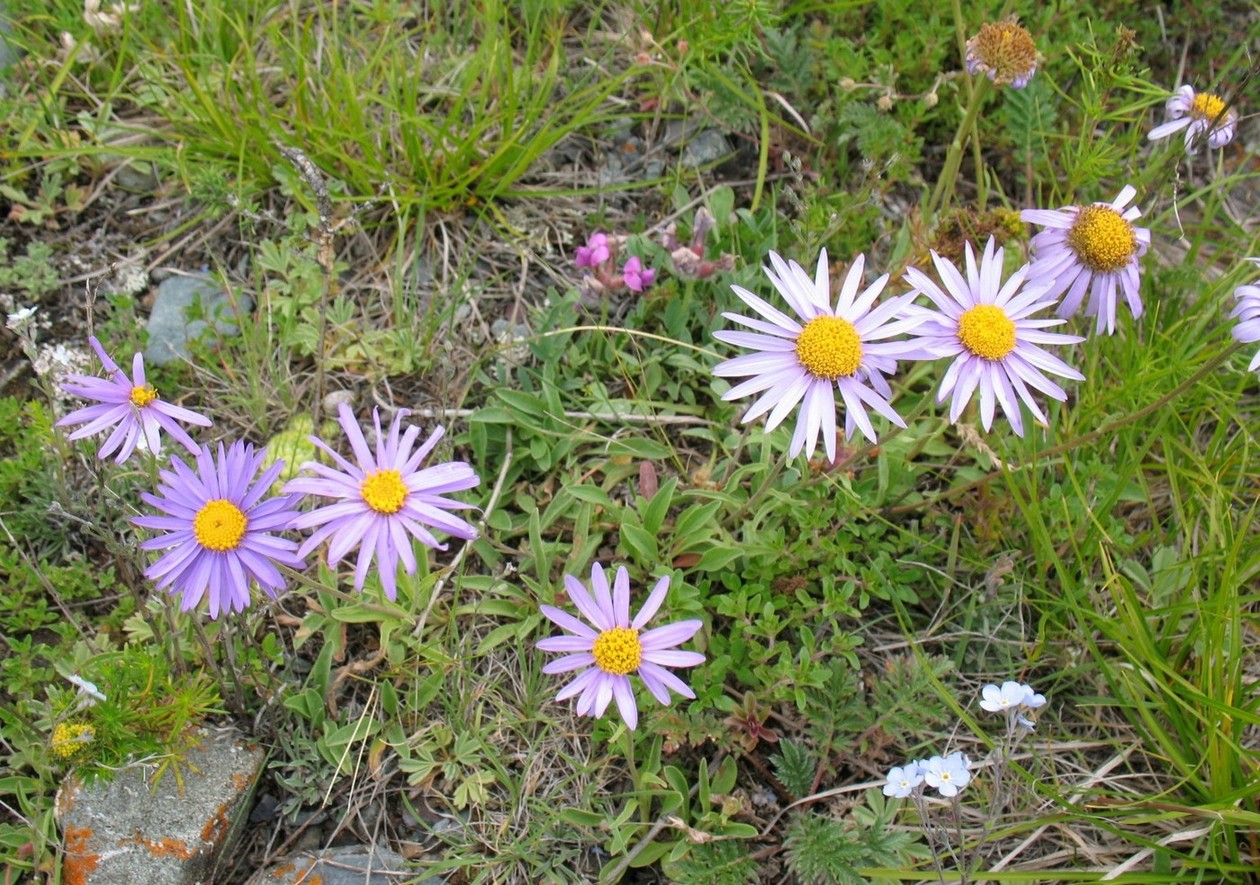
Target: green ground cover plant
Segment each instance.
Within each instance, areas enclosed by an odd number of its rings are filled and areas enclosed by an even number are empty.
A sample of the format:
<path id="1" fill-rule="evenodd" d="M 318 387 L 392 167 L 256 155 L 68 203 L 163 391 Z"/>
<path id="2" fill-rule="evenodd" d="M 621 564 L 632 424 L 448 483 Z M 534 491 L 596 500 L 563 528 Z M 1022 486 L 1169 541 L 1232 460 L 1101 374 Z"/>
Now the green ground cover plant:
<path id="1" fill-rule="evenodd" d="M 290 846 L 315 811 L 330 811 L 337 834 L 398 848 L 416 873 L 456 882 L 1252 882 L 1260 862 L 1256 439 L 1260 314 L 1256 106 L 1260 8 L 1224 0 L 1152 14 L 1147 3 L 959 5 L 870 2 L 684 2 L 207 0 L 198 4 L 10 0 L 0 142 L 0 302 L 7 316 L 0 424 L 0 855 L 6 882 L 63 882 L 53 795 L 68 772 L 96 778 L 141 761 L 176 779 L 198 724 L 234 725 L 269 750 L 258 806 L 232 874 L 243 882 Z M 172 271 L 204 271 L 242 310 L 235 332 L 208 331 L 174 364 L 140 366 L 151 285 Z"/>

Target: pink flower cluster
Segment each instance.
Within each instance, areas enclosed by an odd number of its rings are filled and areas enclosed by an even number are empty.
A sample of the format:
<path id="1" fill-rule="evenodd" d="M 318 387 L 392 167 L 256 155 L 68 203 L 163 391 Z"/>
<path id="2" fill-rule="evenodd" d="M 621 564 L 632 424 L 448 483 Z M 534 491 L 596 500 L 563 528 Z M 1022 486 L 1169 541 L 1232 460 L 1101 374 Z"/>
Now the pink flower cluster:
<path id="1" fill-rule="evenodd" d="M 617 270 L 617 257 L 624 239 L 598 232 L 590 237 L 586 245 L 577 247 L 575 263 L 578 268 L 591 271 L 583 278 L 583 291 L 614 292 L 625 289 L 638 293 L 646 290 L 655 281 L 656 271 L 650 268 L 645 268 L 638 256 L 629 256 L 621 270 Z"/>
<path id="2" fill-rule="evenodd" d="M 583 278 L 581 289 L 584 297 L 605 295 L 627 290 L 637 293 L 643 292 L 655 282 L 658 269 L 645 267 L 638 255 L 629 257 L 619 271 L 617 265 L 618 254 L 625 242 L 625 237 L 597 232 L 590 236 L 586 244 L 576 248 L 575 264 L 578 269 L 587 271 Z M 676 225 L 670 224 L 662 235 L 661 244 L 669 253 L 673 273 L 680 278 L 700 280 L 707 279 L 719 272 L 733 270 L 735 257 L 727 252 L 717 256 L 710 255 L 706 246 L 708 235 L 716 223 L 713 215 L 703 207 L 695 214 L 690 240 L 686 243 L 678 238 Z"/>

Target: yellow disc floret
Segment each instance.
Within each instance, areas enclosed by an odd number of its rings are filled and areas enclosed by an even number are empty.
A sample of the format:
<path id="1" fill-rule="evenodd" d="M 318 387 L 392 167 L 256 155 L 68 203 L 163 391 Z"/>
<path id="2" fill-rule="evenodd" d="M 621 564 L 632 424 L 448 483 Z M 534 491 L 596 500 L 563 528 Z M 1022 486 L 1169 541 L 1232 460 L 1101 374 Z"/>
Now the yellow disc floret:
<path id="1" fill-rule="evenodd" d="M 1082 264 L 1091 271 L 1102 273 L 1111 273 L 1121 270 L 1130 262 L 1137 251 L 1138 241 L 1132 225 L 1116 210 L 1107 205 L 1093 205 L 1080 209 L 1075 220 L 1066 237 L 1067 242 Z"/>
<path id="2" fill-rule="evenodd" d="M 398 470 L 386 469 L 369 473 L 362 483 L 360 490 L 364 501 L 372 510 L 385 515 L 391 515 L 400 510 L 405 502 L 408 491 Z"/>
<path id="3" fill-rule="evenodd" d="M 1225 102 L 1219 97 L 1213 94 L 1205 93 L 1196 93 L 1191 101 L 1190 112 L 1191 116 L 1211 122 L 1216 121 L 1219 117 L 1224 123 Z"/>
<path id="4" fill-rule="evenodd" d="M 134 386 L 131 391 L 130 398 L 132 404 L 138 408 L 143 408 L 160 397 L 155 388 L 151 385 L 146 385 L 140 386 Z"/>
<path id="5" fill-rule="evenodd" d="M 593 643 L 592 652 L 596 665 L 609 674 L 623 676 L 635 672 L 641 663 L 643 649 L 636 629 L 625 627 L 616 627 L 600 633 Z"/>
<path id="6" fill-rule="evenodd" d="M 1000 360 L 1016 348 L 1016 328 L 1014 323 L 1001 308 L 994 305 L 978 305 L 964 312 L 958 323 L 958 336 L 960 343 L 975 355 L 990 361 Z"/>
<path id="7" fill-rule="evenodd" d="M 233 550 L 239 545 L 246 531 L 248 520 L 246 516 L 235 504 L 225 499 L 215 499 L 207 502 L 196 515 L 193 521 L 193 531 L 196 539 L 204 548 L 218 552 Z"/>
<path id="8" fill-rule="evenodd" d="M 51 748 L 54 754 L 63 759 L 70 759 L 81 754 L 95 738 L 95 733 L 92 726 L 81 722 L 63 722 L 58 724 L 54 730 L 51 741 Z"/>
<path id="9" fill-rule="evenodd" d="M 797 338 L 796 353 L 800 364 L 815 377 L 831 381 L 843 377 L 853 376 L 861 366 L 862 354 L 861 338 L 852 323 L 836 316 L 819 316 L 807 323 Z"/>

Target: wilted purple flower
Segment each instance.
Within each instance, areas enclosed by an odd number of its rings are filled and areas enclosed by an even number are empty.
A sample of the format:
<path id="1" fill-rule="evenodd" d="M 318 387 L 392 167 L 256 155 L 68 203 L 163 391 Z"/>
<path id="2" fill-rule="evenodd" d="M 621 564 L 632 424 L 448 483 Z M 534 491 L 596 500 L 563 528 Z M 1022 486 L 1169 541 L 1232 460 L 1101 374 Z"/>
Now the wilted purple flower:
<path id="1" fill-rule="evenodd" d="M 1168 121 L 1152 129 L 1148 134 L 1148 139 L 1153 141 L 1164 138 L 1185 129 L 1184 141 L 1187 152 L 1193 153 L 1199 140 L 1206 136 L 1210 148 L 1219 148 L 1229 143 L 1234 137 L 1239 114 L 1226 106 L 1225 101 L 1216 95 L 1204 92 L 1197 92 L 1189 85 L 1182 85 L 1166 104 Z"/>
<path id="2" fill-rule="evenodd" d="M 537 647 L 548 652 L 563 652 L 568 654 L 545 665 L 542 672 L 549 674 L 568 672 L 579 669 L 583 671 L 556 695 L 557 701 L 579 695 L 575 712 L 600 718 L 614 698 L 623 719 L 631 730 L 637 728 L 638 708 L 628 675 L 637 673 L 652 695 L 664 705 L 670 704 L 670 690 L 686 698 L 696 698 L 689 687 L 665 667 L 693 667 L 705 661 L 702 653 L 675 650 L 675 646 L 690 639 L 703 624 L 697 619 L 682 621 L 639 633 L 664 602 L 670 583 L 669 577 L 661 577 L 632 622 L 629 613 L 629 576 L 624 566 L 617 569 L 611 593 L 602 565 L 594 563 L 590 580 L 593 597 L 579 579 L 568 575 L 564 578 L 567 595 L 590 625 L 553 606 L 541 605 L 542 614 L 569 634 L 539 640 Z"/>
<path id="3" fill-rule="evenodd" d="M 243 611 L 250 603 L 249 584 L 252 579 L 273 599 L 285 584 L 277 564 L 299 570 L 305 567 L 296 542 L 270 534 L 286 530 L 295 516 L 296 499 L 284 495 L 263 499 L 285 465 L 279 460 L 258 477 L 264 454 L 237 440 L 226 452 L 220 442 L 217 462 L 206 445 L 197 450 L 194 470 L 178 457 L 171 456 L 171 469 L 159 471 L 158 495 L 142 493 L 143 501 L 166 515 L 135 517 L 133 524 L 166 533 L 140 543 L 144 550 L 169 550 L 144 572 L 158 587 L 182 594 L 181 610 L 194 610 L 208 590 L 210 618 L 217 618 L 220 611 Z"/>
<path id="4" fill-rule="evenodd" d="M 1014 17 L 1003 22 L 982 24 L 980 31 L 966 42 L 965 66 L 970 74 L 984 73 L 997 85 L 1008 84 L 1015 89 L 1021 89 L 1027 85 L 1036 70 L 1039 57 L 1035 44 L 1030 34 Z"/>
<path id="5" fill-rule="evenodd" d="M 305 555 L 329 538 L 328 564 L 335 565 L 354 548 L 359 550 L 355 572 L 355 590 L 361 590 L 374 557 L 386 597 L 396 599 L 396 574 L 400 558 L 407 574 L 414 574 L 418 565 L 411 545 L 413 537 L 430 547 L 446 550 L 429 529 L 437 529 L 464 540 L 476 539 L 477 531 L 471 524 L 447 512 L 473 506 L 444 496 L 477 486 L 480 478 L 466 462 L 446 462 L 421 469 L 420 465 L 445 433 L 440 425 L 413 454 L 412 449 L 421 429 L 413 425 L 400 437 L 400 425 L 409 410 L 398 410 L 387 435 L 382 433 L 378 409 L 373 412 L 377 447 L 373 456 L 348 404 L 340 404 L 338 419 L 358 464 L 351 463 L 314 436 L 311 441 L 333 459 L 339 470 L 314 461 L 305 462 L 301 468 L 317 475 L 297 477 L 284 485 L 285 492 L 341 499 L 296 518 L 291 526 L 296 529 L 319 527 L 301 546 L 299 553 Z"/>
<path id="6" fill-rule="evenodd" d="M 643 268 L 640 258 L 632 255 L 627 261 L 623 270 L 623 279 L 625 284 L 631 291 L 642 292 L 653 283 L 656 273 L 655 269 Z"/>
<path id="7" fill-rule="evenodd" d="M 133 360 L 133 382 L 108 356 L 96 336 L 88 339 L 111 378 L 104 379 L 93 376 L 67 375 L 61 385 L 65 392 L 98 403 L 72 412 L 55 423 L 58 427 L 84 425 L 67 436 L 71 440 L 77 440 L 114 427 L 113 431 L 98 451 L 98 457 L 105 458 L 118 449 L 117 463 L 126 462 L 143 436 L 147 449 L 156 456 L 160 450 L 160 430 L 164 430 L 195 455 L 200 448 L 177 422 L 207 427 L 213 422 L 202 415 L 161 400 L 155 388 L 146 382 L 143 355 L 137 351 Z"/>
<path id="8" fill-rule="evenodd" d="M 609 260 L 611 253 L 608 236 L 603 233 L 595 233 L 588 240 L 587 245 L 577 247 L 575 263 L 578 268 L 596 268 Z"/>

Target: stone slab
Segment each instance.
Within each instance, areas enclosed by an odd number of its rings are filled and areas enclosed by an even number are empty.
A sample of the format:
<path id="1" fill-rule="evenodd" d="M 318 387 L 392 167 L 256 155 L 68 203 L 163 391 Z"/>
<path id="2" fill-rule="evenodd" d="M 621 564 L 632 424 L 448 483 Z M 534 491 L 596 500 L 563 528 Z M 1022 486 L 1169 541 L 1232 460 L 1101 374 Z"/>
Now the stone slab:
<path id="1" fill-rule="evenodd" d="M 206 885 L 216 882 L 215 868 L 248 816 L 249 799 L 262 767 L 265 753 L 232 730 L 214 731 L 202 730 L 199 743 L 187 753 L 181 765 L 182 794 L 174 771 L 168 769 L 158 781 L 152 764 L 126 768 L 110 781 L 98 780 L 88 783 L 73 774 L 63 783 L 56 798 L 56 816 L 63 835 L 64 854 L 61 880 L 64 885 Z"/>
<path id="2" fill-rule="evenodd" d="M 291 856 L 255 877 L 252 882 L 261 885 L 308 885 L 315 883 L 322 885 L 397 885 L 404 882 L 417 882 L 417 873 L 406 869 L 404 858 L 388 848 L 380 847 L 347 846 L 314 853 L 307 853 Z M 440 885 L 441 879 L 422 880 L 422 885 L 435 881 Z"/>
<path id="3" fill-rule="evenodd" d="M 216 329 L 223 335 L 234 335 L 238 331 L 234 321 L 239 321 L 238 310 L 246 314 L 253 310 L 253 300 L 247 294 L 240 294 L 235 301 L 210 279 L 198 276 L 172 276 L 162 281 L 157 291 L 147 326 L 149 338 L 144 355 L 147 363 L 160 366 L 188 356 L 188 342 L 196 339 L 209 327 L 205 319 L 188 320 L 188 311 L 195 303 L 199 303 L 199 315 L 213 319 Z"/>

